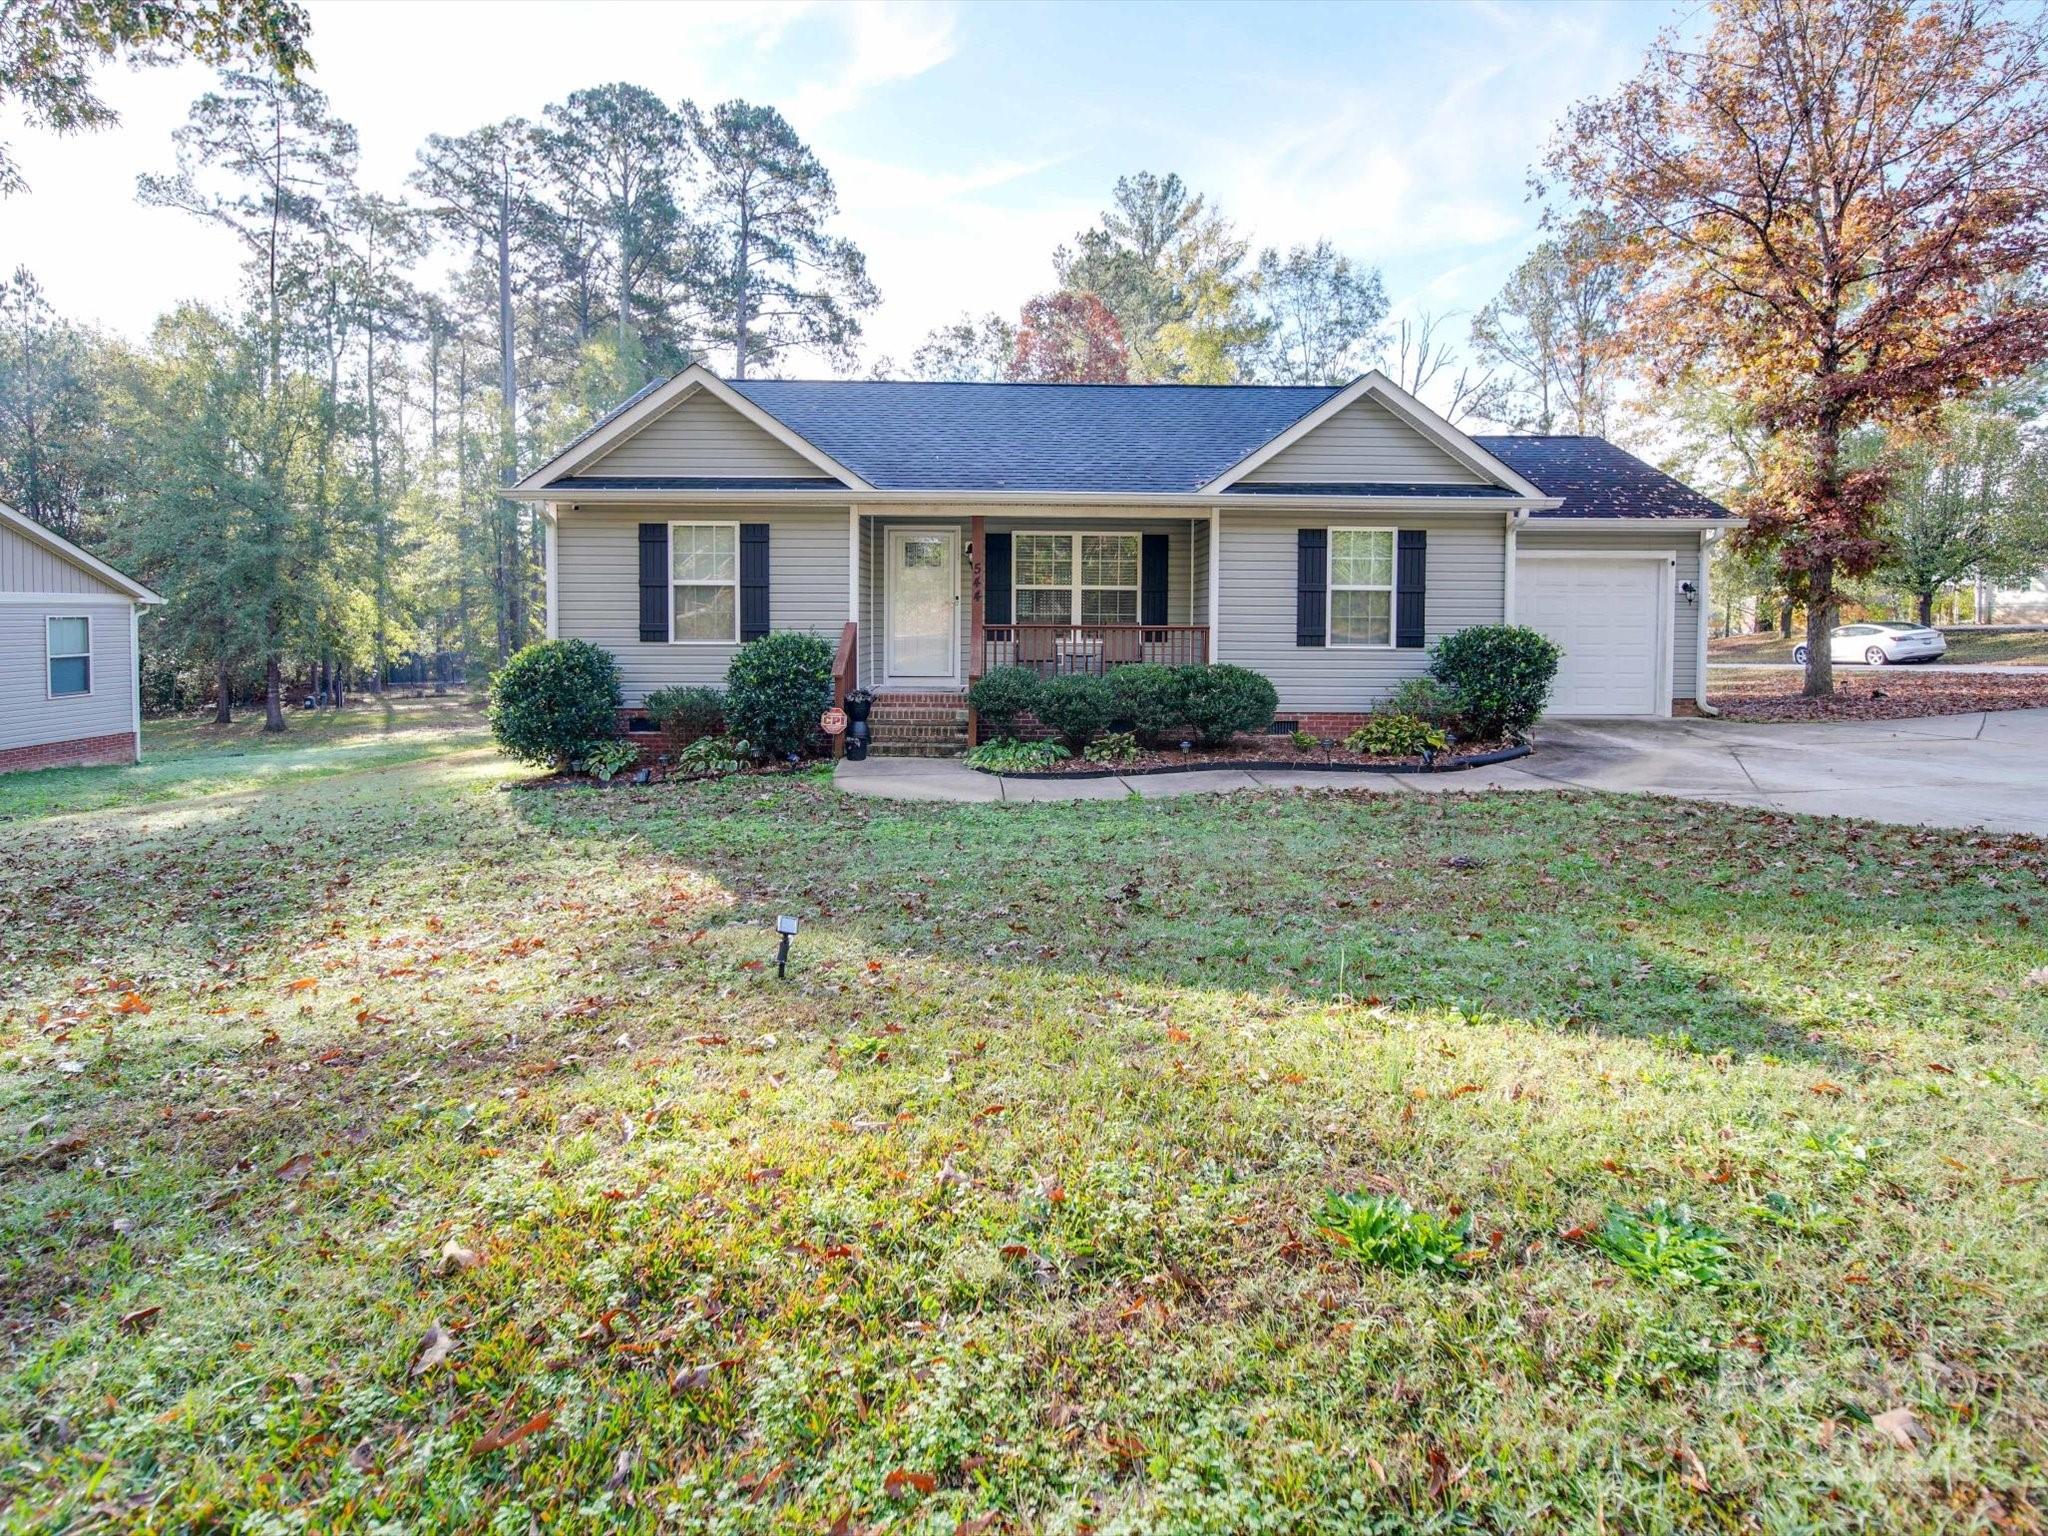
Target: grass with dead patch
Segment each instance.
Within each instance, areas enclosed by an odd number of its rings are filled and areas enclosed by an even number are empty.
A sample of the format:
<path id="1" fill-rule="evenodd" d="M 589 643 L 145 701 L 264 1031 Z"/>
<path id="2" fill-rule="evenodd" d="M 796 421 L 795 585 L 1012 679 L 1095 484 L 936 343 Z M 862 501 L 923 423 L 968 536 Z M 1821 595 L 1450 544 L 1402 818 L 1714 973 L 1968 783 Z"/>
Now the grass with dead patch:
<path id="1" fill-rule="evenodd" d="M 643 789 L 524 791 L 460 726 L 427 757 L 230 794 L 0 824 L 1 1524 L 192 1529 L 904 1530 L 1931 1529 L 2038 1519 L 2048 1370 L 2046 855 L 2038 844 L 1616 797 L 1293 793 L 1033 806 L 899 806 L 842 798 L 821 775 Z M 1453 1263 L 1364 1263 L 1324 1231 L 1332 1192 L 1432 1214 L 1472 1243 Z M 789 981 L 773 976 L 776 913 L 802 917 Z"/>

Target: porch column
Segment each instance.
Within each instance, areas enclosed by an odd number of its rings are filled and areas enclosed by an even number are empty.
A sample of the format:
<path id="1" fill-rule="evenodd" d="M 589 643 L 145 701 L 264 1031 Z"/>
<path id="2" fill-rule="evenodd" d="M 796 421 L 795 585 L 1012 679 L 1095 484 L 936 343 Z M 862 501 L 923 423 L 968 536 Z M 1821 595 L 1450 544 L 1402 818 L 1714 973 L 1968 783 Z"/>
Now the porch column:
<path id="1" fill-rule="evenodd" d="M 968 679 L 970 685 L 982 675 L 985 655 L 985 517 L 977 514 L 970 517 L 969 540 L 970 644 Z M 968 744 L 970 748 L 978 745 L 978 718 L 970 702 L 968 709 Z"/>
<path id="2" fill-rule="evenodd" d="M 1209 516 L 1207 647 L 1207 659 L 1212 665 L 1219 660 L 1219 650 L 1221 569 L 1220 532 L 1220 507 L 1211 505 Z"/>
<path id="3" fill-rule="evenodd" d="M 861 533 L 860 510 L 857 504 L 849 507 L 849 535 L 848 554 L 849 558 L 848 621 L 857 624 L 860 616 L 860 555 Z"/>

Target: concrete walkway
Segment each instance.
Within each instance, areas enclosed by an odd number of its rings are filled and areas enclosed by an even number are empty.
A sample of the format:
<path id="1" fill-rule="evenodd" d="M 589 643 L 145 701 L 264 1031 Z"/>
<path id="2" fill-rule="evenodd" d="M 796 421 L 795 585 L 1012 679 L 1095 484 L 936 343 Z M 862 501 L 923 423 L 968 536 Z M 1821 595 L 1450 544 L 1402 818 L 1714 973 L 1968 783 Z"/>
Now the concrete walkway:
<path id="1" fill-rule="evenodd" d="M 1078 780 L 1003 780 L 976 773 L 955 760 L 881 759 L 838 764 L 834 781 L 847 793 L 905 800 L 1039 802 L 1287 788 L 1331 788 L 1389 794 L 1573 788 L 1666 795 L 1814 814 L 1851 816 L 1890 822 L 2048 835 L 2048 708 L 1891 721 L 1760 725 L 1708 720 L 1548 723 L 1538 733 L 1536 754 L 1511 764 L 1459 773 L 1383 775 L 1238 771 Z"/>

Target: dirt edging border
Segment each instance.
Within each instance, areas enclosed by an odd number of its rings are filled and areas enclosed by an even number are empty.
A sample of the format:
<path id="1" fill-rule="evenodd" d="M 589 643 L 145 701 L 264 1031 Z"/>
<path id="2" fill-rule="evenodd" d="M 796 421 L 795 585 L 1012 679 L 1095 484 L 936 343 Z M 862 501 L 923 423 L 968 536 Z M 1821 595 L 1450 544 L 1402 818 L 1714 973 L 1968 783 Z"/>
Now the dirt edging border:
<path id="1" fill-rule="evenodd" d="M 1082 780 L 1152 776 L 1218 771 L 1390 774 L 1436 773 L 1456 772 L 1529 757 L 1534 748 L 1529 743 L 1437 763 L 1427 768 L 1418 761 L 1413 764 L 1373 763 L 1337 763 L 1319 764 L 1279 762 L 1269 759 L 1234 759 L 1127 769 L 1106 768 L 1068 771 L 996 771 L 974 767 L 971 771 L 996 779 L 1045 780 Z"/>

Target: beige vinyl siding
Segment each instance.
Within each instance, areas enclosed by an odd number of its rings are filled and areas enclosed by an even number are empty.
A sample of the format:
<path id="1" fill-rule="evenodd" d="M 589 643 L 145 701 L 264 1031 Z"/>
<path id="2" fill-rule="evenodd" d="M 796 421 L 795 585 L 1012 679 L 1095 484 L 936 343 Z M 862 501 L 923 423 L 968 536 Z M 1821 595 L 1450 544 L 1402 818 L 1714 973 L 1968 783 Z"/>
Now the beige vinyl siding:
<path id="1" fill-rule="evenodd" d="M 711 395 L 700 391 L 687 397 L 576 473 L 587 476 L 670 476 L 821 477 L 826 472 Z"/>
<path id="2" fill-rule="evenodd" d="M 126 595 L 77 564 L 32 542 L 11 528 L 0 526 L 0 593 L 53 593 L 112 596 L 126 600 Z"/>
<path id="3" fill-rule="evenodd" d="M 1392 483 L 1486 483 L 1483 478 L 1369 396 L 1364 396 L 1246 475 L 1245 483 L 1331 484 Z"/>
<path id="4" fill-rule="evenodd" d="M 87 594 L 75 603 L 0 603 L 0 750 L 131 732 L 134 727 L 135 696 L 134 663 L 131 647 L 131 604 Z M 45 620 L 52 617 L 84 617 L 90 621 L 91 657 L 90 694 L 49 699 Z"/>
<path id="5" fill-rule="evenodd" d="M 1474 625 L 1501 621 L 1506 531 L 1502 518 L 1380 513 L 1337 514 L 1227 508 L 1223 514 L 1220 538 L 1222 566 L 1219 660 L 1258 670 L 1276 685 L 1283 712 L 1368 710 L 1406 679 L 1427 671 L 1427 646 L 1443 635 Z M 1412 527 L 1428 531 L 1424 649 L 1352 649 L 1296 646 L 1297 529 L 1321 526 Z"/>
<path id="6" fill-rule="evenodd" d="M 627 705 L 636 707 L 650 691 L 674 684 L 721 684 L 737 645 L 646 642 L 639 641 L 638 525 L 643 522 L 764 522 L 770 526 L 770 625 L 773 630 L 808 630 L 836 642 L 847 618 L 848 509 L 844 508 L 584 507 L 559 511 L 557 529 L 559 636 L 586 639 L 612 652 L 619 660 Z"/>
<path id="7" fill-rule="evenodd" d="M 1518 533 L 1518 549 L 1523 552 L 1669 551 L 1676 560 L 1671 583 L 1674 595 L 1672 697 L 1685 700 L 1695 696 L 1698 684 L 1698 646 L 1700 607 L 1697 597 L 1689 599 L 1676 590 L 1684 582 L 1699 583 L 1700 535 L 1697 529 L 1662 531 L 1654 529 L 1543 529 L 1539 519 L 1523 524 Z M 1645 646 L 1654 645 L 1656 636 L 1644 636 Z"/>

